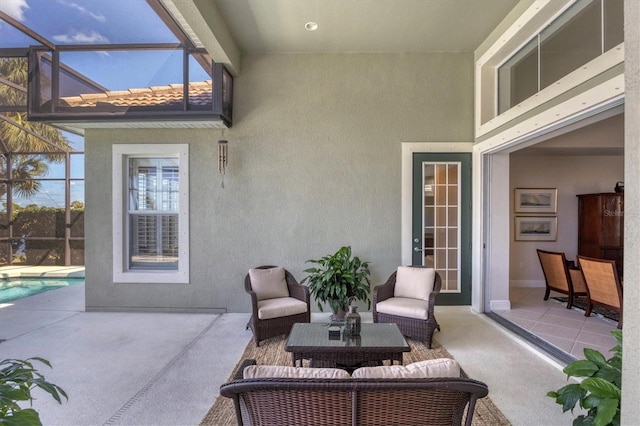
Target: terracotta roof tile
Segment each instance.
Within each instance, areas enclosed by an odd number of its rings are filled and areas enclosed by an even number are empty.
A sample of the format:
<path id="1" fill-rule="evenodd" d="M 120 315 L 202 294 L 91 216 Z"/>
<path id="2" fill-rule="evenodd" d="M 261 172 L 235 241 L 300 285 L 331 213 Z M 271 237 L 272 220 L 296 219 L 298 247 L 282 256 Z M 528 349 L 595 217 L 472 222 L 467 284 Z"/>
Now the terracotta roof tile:
<path id="1" fill-rule="evenodd" d="M 130 94 L 131 93 L 127 90 L 122 90 L 124 91 L 111 91 L 107 92 L 111 97 L 120 96 L 125 96 Z"/>
<path id="2" fill-rule="evenodd" d="M 109 96 L 105 93 L 93 93 L 89 94 L 81 94 L 80 97 L 84 100 L 103 99 L 105 99 Z"/>
<path id="3" fill-rule="evenodd" d="M 182 103 L 183 95 L 183 84 L 172 84 L 168 86 L 156 86 L 145 88 L 133 88 L 123 91 L 108 91 L 103 93 L 89 94 L 82 94 L 78 96 L 66 97 L 60 99 L 67 105 L 73 107 L 89 107 L 106 104 L 110 104 L 120 107 L 151 106 L 165 106 L 178 105 Z M 212 81 L 208 80 L 201 82 L 194 82 L 189 84 L 189 100 L 191 104 L 200 105 L 212 105 Z"/>

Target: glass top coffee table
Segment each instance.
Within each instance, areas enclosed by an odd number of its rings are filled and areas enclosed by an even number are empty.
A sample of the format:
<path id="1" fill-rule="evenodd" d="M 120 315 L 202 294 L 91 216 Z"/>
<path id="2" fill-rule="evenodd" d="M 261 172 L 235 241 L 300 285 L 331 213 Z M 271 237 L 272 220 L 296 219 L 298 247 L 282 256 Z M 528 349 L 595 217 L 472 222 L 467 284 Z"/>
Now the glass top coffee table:
<path id="1" fill-rule="evenodd" d="M 292 328 L 285 346 L 285 351 L 292 353 L 292 366 L 303 366 L 303 360 L 309 360 L 309 367 L 325 367 L 354 368 L 367 365 L 382 365 L 387 359 L 391 365 L 397 360 L 402 365 L 403 353 L 411 350 L 409 345 L 395 323 L 362 323 L 360 336 L 354 337 L 345 337 L 342 332 L 337 339 L 329 339 L 329 325 L 321 323 L 295 323 Z"/>

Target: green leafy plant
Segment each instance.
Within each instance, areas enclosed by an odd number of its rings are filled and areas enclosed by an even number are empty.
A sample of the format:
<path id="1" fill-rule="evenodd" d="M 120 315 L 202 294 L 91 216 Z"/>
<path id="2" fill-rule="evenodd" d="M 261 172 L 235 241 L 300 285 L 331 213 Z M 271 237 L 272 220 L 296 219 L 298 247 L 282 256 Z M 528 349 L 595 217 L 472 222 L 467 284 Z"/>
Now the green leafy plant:
<path id="1" fill-rule="evenodd" d="M 58 403 L 62 403 L 61 397 L 68 399 L 67 395 L 62 388 L 45 380 L 44 376 L 38 372 L 32 361 L 37 361 L 51 367 L 50 363 L 43 358 L 35 357 L 24 360 L 16 359 L 7 359 L 0 361 L 0 425 L 19 426 L 41 425 L 39 414 L 32 408 L 23 408 L 17 403 L 27 401 L 31 405 L 34 399 L 31 393 L 34 388 L 39 388 L 50 394 Z"/>
<path id="2" fill-rule="evenodd" d="M 344 246 L 332 255 L 328 255 L 316 260 L 308 260 L 307 262 L 318 264 L 317 267 L 307 269 L 303 272 L 308 274 L 301 283 L 307 283 L 311 294 L 315 297 L 319 309 L 323 311 L 322 303 L 328 303 L 334 314 L 346 310 L 351 303 L 356 300 L 366 301 L 369 309 L 371 304 L 370 296 L 369 262 L 363 262 L 356 256 L 352 257 L 351 246 Z"/>
<path id="3" fill-rule="evenodd" d="M 555 391 L 548 392 L 547 396 L 555 398 L 555 402 L 563 406 L 563 412 L 574 409 L 578 402 L 581 408 L 587 410 L 587 415 L 583 414 L 574 419 L 573 426 L 587 425 L 592 426 L 620 425 L 621 379 L 622 357 L 622 330 L 613 330 L 612 334 L 618 343 L 612 350 L 613 356 L 608 360 L 598 351 L 588 348 L 584 348 L 585 360 L 577 360 L 566 366 L 563 371 L 569 376 L 584 378 L 580 383 L 567 385 Z"/>

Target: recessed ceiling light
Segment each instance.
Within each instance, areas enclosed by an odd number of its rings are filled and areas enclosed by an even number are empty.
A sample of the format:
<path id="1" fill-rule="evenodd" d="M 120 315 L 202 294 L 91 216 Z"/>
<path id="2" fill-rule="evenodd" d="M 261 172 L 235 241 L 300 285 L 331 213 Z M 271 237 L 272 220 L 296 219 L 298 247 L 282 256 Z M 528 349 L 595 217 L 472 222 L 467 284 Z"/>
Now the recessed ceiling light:
<path id="1" fill-rule="evenodd" d="M 315 22 L 309 21 L 311 22 L 307 22 L 304 27 L 308 31 L 316 31 L 318 28 L 318 24 Z"/>

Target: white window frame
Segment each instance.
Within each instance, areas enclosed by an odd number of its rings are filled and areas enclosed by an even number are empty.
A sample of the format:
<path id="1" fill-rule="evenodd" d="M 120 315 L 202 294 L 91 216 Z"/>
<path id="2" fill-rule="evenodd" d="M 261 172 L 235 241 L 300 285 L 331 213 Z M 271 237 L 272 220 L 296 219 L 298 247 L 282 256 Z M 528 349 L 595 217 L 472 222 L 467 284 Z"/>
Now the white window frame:
<path id="1" fill-rule="evenodd" d="M 622 65 L 624 61 L 624 42 L 616 46 L 560 79 L 550 86 L 545 88 L 499 115 L 498 116 L 497 76 L 498 68 L 515 53 L 546 27 L 552 23 L 578 0 L 535 0 L 521 15 L 475 62 L 475 120 L 476 140 L 494 137 L 489 135 L 507 123 L 526 120 L 526 114 L 543 105 L 557 102 L 562 103 L 560 97 L 575 88 L 594 79 L 609 70 L 619 67 L 619 75 L 611 78 L 611 82 L 621 75 L 622 83 L 617 82 L 612 85 L 612 96 L 622 96 L 624 92 L 624 77 Z M 589 99 L 583 108 L 584 109 L 599 102 Z M 485 123 L 482 118 L 487 115 L 487 111 L 491 112 Z M 538 119 L 536 126 L 540 125 Z M 508 140 L 502 137 L 502 141 Z"/>
<path id="2" fill-rule="evenodd" d="M 112 172 L 113 246 L 113 277 L 114 283 L 189 283 L 189 195 L 188 144 L 114 144 L 112 148 Z M 143 157 L 155 157 L 178 157 L 179 167 L 179 212 L 178 216 L 179 236 L 179 258 L 177 270 L 128 270 L 128 244 L 129 238 L 127 220 L 127 206 L 128 158 Z"/>

